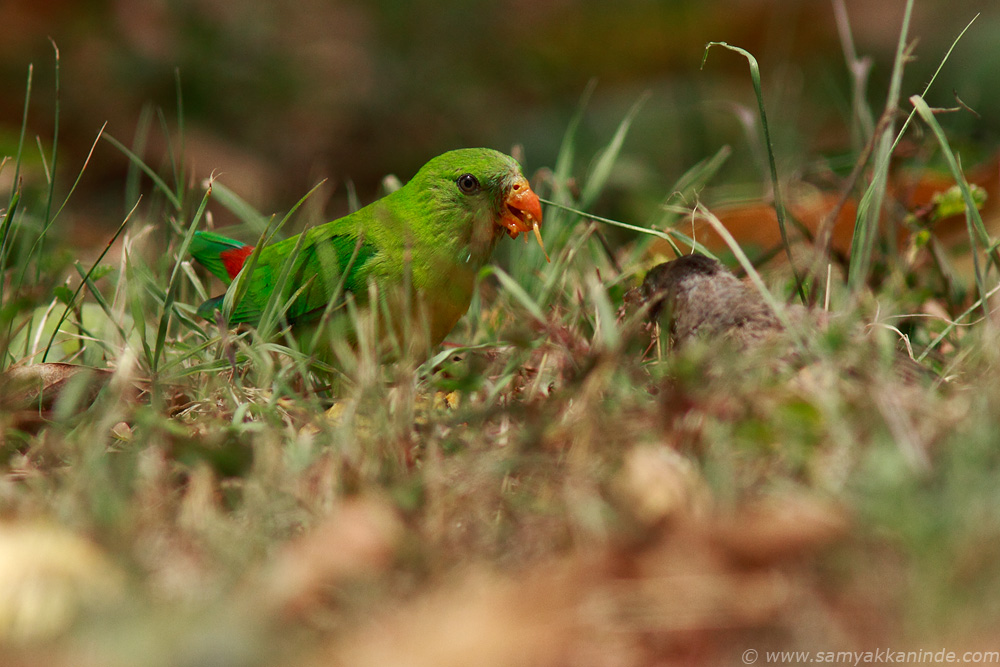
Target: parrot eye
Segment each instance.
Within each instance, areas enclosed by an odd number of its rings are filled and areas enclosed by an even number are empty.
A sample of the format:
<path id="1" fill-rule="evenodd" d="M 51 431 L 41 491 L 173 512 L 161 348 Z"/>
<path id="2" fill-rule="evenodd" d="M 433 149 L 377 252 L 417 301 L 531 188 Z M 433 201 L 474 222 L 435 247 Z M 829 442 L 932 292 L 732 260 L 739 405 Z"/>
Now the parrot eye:
<path id="1" fill-rule="evenodd" d="M 466 173 L 459 177 L 456 182 L 460 190 L 465 194 L 472 194 L 479 191 L 480 187 L 480 183 L 476 177 L 470 173 Z"/>

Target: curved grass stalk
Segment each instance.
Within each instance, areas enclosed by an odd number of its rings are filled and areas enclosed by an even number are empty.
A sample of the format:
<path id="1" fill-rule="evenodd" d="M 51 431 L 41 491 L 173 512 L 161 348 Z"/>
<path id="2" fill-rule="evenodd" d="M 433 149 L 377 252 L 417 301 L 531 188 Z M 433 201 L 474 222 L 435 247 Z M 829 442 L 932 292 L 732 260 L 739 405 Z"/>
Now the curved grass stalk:
<path id="1" fill-rule="evenodd" d="M 789 239 L 787 234 L 786 213 L 781 194 L 773 148 L 763 98 L 760 75 L 759 66 L 754 56 L 744 49 L 730 45 L 725 42 L 709 42 L 705 47 L 702 64 L 703 69 L 708 57 L 708 53 L 712 46 L 719 46 L 743 55 L 749 63 L 751 78 L 758 105 L 760 119 L 763 131 L 765 146 L 767 152 L 773 193 L 773 204 L 776 212 L 780 234 L 783 246 L 796 282 L 796 288 L 803 303 L 807 303 L 807 296 L 793 258 Z"/>

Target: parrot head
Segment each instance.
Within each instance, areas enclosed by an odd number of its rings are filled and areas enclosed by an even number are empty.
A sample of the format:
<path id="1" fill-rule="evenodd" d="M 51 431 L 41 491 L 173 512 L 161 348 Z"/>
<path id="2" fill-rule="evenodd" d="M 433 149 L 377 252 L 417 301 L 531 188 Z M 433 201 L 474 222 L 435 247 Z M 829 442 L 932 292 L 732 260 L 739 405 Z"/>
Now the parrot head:
<path id="1" fill-rule="evenodd" d="M 453 150 L 443 154 L 426 163 L 411 181 L 421 185 L 420 190 L 434 198 L 438 210 L 448 212 L 448 218 L 461 228 L 457 233 L 468 230 L 472 244 L 491 246 L 505 233 L 516 239 L 521 234 L 533 233 L 544 251 L 540 231 L 542 219 L 541 203 L 514 158 L 494 150 L 483 148 Z"/>

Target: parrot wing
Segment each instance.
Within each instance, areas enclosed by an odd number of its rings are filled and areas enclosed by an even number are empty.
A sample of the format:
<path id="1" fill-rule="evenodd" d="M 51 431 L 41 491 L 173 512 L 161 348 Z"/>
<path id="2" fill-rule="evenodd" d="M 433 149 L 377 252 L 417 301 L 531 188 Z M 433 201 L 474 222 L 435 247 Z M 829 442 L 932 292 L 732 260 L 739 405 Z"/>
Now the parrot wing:
<path id="1" fill-rule="evenodd" d="M 370 260 L 378 254 L 376 247 L 352 233 L 335 233 L 344 226 L 328 223 L 308 231 L 302 247 L 292 261 L 291 270 L 282 289 L 282 300 L 286 300 L 303 288 L 286 312 L 286 317 L 290 323 L 304 322 L 320 315 L 335 296 L 341 301 L 347 292 L 357 293 L 365 290 Z M 261 252 L 250 278 L 246 293 L 231 314 L 230 323 L 258 323 L 298 239 L 294 237 L 267 247 Z M 195 254 L 197 260 L 226 282 L 231 282 L 253 250 L 252 246 L 237 244 L 208 257 L 208 261 Z M 223 295 L 204 302 L 198 309 L 199 316 L 211 318 L 213 312 L 222 307 Z M 209 238 L 215 249 L 225 244 L 220 240 Z M 223 267 L 224 276 L 213 270 L 213 264 Z M 237 267 L 234 259 L 237 253 L 242 254 Z M 229 240 L 211 233 L 219 239 Z M 339 285 L 341 293 L 336 294 Z"/>

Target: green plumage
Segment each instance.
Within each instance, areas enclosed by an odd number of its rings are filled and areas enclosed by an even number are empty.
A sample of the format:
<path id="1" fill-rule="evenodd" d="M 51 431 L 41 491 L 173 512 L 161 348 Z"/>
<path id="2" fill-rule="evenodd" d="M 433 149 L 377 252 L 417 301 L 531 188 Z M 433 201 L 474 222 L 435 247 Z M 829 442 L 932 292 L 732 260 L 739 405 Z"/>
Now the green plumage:
<path id="1" fill-rule="evenodd" d="M 325 309 L 343 281 L 342 294 L 351 294 L 360 305 L 367 305 L 370 282 L 376 285 L 379 296 L 394 310 L 404 303 L 412 304 L 413 312 L 427 317 L 431 346 L 440 342 L 467 310 L 472 297 L 476 275 L 487 262 L 504 229 L 497 221 L 506 213 L 506 199 L 515 183 L 526 183 L 515 159 L 489 148 L 454 150 L 431 160 L 402 188 L 343 218 L 307 230 L 281 296 L 282 304 L 303 288 L 285 314 L 292 326 L 314 321 Z M 260 253 L 244 297 L 233 309 L 229 323 L 257 324 L 287 260 L 297 244 L 298 236 L 265 247 Z M 228 284 L 241 264 L 228 268 L 223 258 L 230 251 L 250 252 L 245 245 L 214 233 L 197 232 L 190 247 L 193 257 Z M 208 317 L 221 305 L 221 296 L 204 303 L 198 313 Z M 458 183 L 471 174 L 479 185 L 473 192 Z M 405 294 L 404 285 L 411 285 L 410 294 Z"/>
<path id="2" fill-rule="evenodd" d="M 193 256 L 214 275 L 229 284 L 230 280 L 223 262 L 220 258 L 220 254 L 227 251 L 244 247 L 245 244 L 212 232 L 197 231 L 190 244 L 190 251 Z"/>

